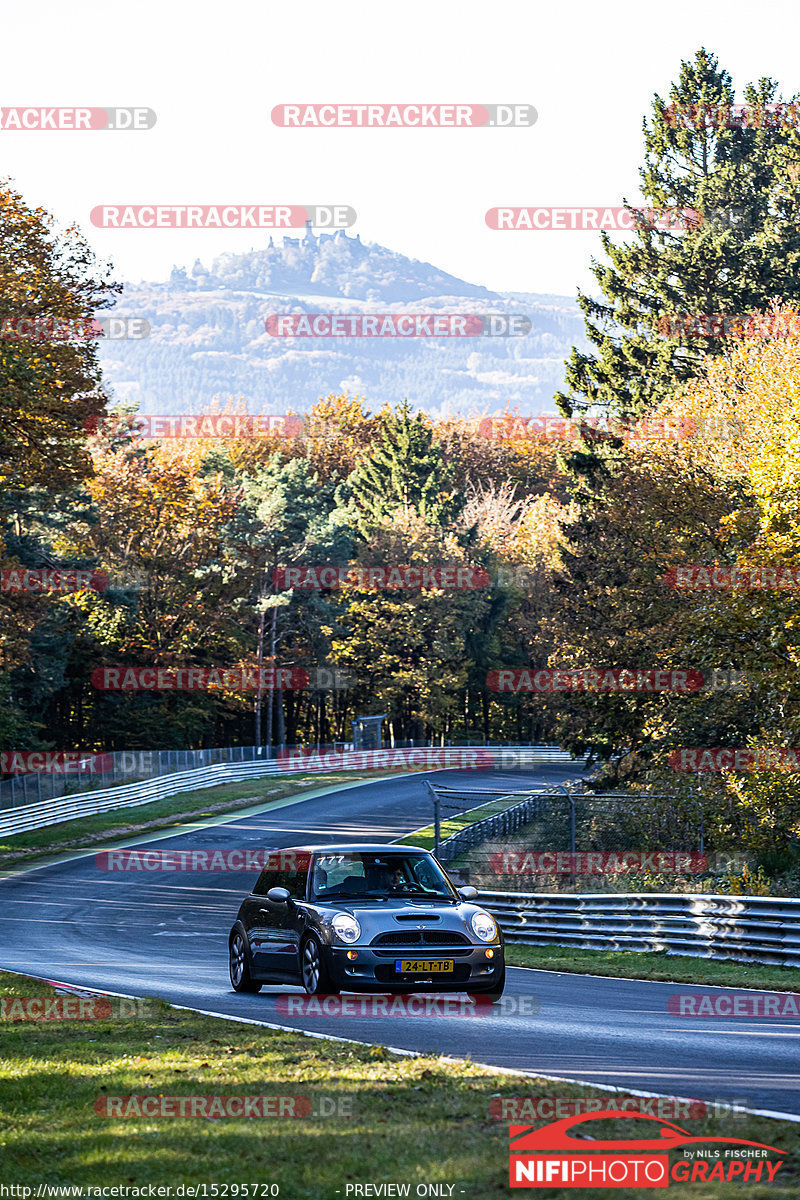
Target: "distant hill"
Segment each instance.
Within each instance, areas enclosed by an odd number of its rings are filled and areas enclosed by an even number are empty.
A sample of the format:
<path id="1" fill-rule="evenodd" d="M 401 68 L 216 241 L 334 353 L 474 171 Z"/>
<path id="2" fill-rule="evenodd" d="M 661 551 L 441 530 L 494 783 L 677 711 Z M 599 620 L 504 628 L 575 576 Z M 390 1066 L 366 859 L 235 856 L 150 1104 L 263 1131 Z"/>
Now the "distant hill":
<path id="1" fill-rule="evenodd" d="M 304 235 L 243 254 L 223 254 L 208 269 L 197 261 L 190 273 L 174 268 L 168 281 L 127 285 L 115 313 L 147 318 L 152 334 L 142 341 L 101 341 L 100 359 L 116 402 L 136 400 L 144 413 L 201 411 L 215 399 L 242 398 L 250 412 L 304 411 L 330 392 L 360 393 L 372 409 L 404 399 L 434 415 L 450 413 L 467 415 L 517 406 L 523 414 L 552 410 L 552 394 L 563 385 L 563 364 L 573 344 L 585 346 L 582 317 L 573 299 L 532 293 L 500 294 L 457 278 L 424 263 L 340 232 L 315 236 L 309 228 Z M 267 335 L 264 322 L 269 315 L 290 312 L 379 312 L 516 313 L 528 316 L 533 326 L 526 337 L 424 338 L 286 338 Z"/>

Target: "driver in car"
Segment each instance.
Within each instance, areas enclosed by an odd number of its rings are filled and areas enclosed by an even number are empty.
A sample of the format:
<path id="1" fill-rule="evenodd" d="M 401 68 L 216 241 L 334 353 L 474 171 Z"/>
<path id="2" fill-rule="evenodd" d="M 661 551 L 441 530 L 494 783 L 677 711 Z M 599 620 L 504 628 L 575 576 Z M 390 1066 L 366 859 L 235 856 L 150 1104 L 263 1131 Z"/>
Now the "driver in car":
<path id="1" fill-rule="evenodd" d="M 396 891 L 406 883 L 401 867 L 393 868 L 386 862 L 379 861 L 366 865 L 367 885 L 370 891 L 381 893 Z"/>

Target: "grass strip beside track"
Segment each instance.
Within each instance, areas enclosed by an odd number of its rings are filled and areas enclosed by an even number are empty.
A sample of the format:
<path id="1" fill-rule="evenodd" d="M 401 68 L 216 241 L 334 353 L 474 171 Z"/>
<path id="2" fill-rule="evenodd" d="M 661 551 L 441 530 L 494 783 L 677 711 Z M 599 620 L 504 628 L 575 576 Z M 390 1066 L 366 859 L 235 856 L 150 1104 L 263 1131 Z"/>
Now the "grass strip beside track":
<path id="1" fill-rule="evenodd" d="M 176 1010 L 154 999 L 143 1018 L 94 1021 L 3 1021 L 0 1066 L 0 1145 L 4 1185 L 131 1186 L 197 1184 L 277 1184 L 283 1200 L 344 1200 L 347 1183 L 409 1183 L 412 1198 L 418 1184 L 453 1184 L 452 1198 L 493 1200 L 508 1196 L 508 1122 L 493 1116 L 490 1106 L 505 1097 L 602 1097 L 604 1107 L 612 1107 L 612 1096 L 595 1089 L 498 1073 L 489 1068 L 428 1055 L 405 1057 L 374 1047 L 320 1040 Z M 129 1095 L 280 1095 L 309 1097 L 316 1113 L 323 1105 L 334 1114 L 297 1119 L 105 1118 L 94 1111 L 97 1097 Z M 789 1152 L 773 1185 L 749 1184 L 747 1200 L 789 1200 L 797 1195 L 800 1160 L 800 1125 L 740 1114 L 718 1118 L 703 1116 L 676 1122 L 693 1133 L 753 1139 Z M 0 973 L 0 996 L 53 996 L 52 989 L 39 981 Z M 721 1200 L 732 1193 L 729 1184 L 672 1184 L 671 1194 L 691 1200 Z M 642 1136 L 640 1123 L 616 1121 L 603 1130 L 606 1137 Z M 624 1193 L 635 1200 L 651 1200 L 653 1190 L 633 1188 Z M 575 1192 L 548 1188 L 550 1200 L 568 1200 Z M 592 1199 L 608 1192 L 584 1188 L 581 1194 Z"/>
<path id="2" fill-rule="evenodd" d="M 507 964 L 565 973 L 575 973 L 649 981 L 661 981 L 725 987 L 738 987 L 776 991 L 800 992 L 800 969 L 796 968 L 714 960 L 693 956 L 669 955 L 665 952 L 610 951 L 577 949 L 555 946 L 541 947 L 507 943 L 505 948 Z"/>
<path id="3" fill-rule="evenodd" d="M 408 773 L 408 768 L 394 770 L 325 772 L 320 774 L 300 774 L 285 778 L 268 777 L 262 780 L 223 785 L 187 792 L 138 806 L 71 820 L 25 833 L 0 835 L 0 871 L 34 862 L 39 858 L 95 846 L 122 838 L 177 827 L 189 821 L 198 821 L 262 804 L 280 801 L 308 791 L 325 787 L 333 788 L 364 780 L 373 780 Z"/>

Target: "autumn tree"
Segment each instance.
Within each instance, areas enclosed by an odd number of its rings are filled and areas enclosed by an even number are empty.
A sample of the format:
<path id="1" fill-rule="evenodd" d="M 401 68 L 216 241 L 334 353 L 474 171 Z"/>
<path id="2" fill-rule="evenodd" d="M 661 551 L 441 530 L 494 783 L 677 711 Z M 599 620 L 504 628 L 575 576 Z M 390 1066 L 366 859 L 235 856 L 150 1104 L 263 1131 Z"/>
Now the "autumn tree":
<path id="1" fill-rule="evenodd" d="M 0 437 L 0 488 L 6 512 L 13 506 L 13 496 L 34 483 L 54 491 L 90 474 L 90 461 L 86 447 L 86 423 L 103 412 L 107 401 L 98 364 L 93 322 L 99 310 L 111 304 L 120 287 L 111 282 L 107 268 L 98 266 L 89 247 L 74 227 L 59 233 L 54 218 L 40 208 L 31 208 L 8 183 L 0 185 Z"/>
<path id="2" fill-rule="evenodd" d="M 41 208 L 32 208 L 8 182 L 0 183 L 0 565 L 37 569 L 88 565 L 86 559 L 75 555 L 70 527 L 85 524 L 88 499 L 82 485 L 92 470 L 86 443 L 86 422 L 103 412 L 106 402 L 97 359 L 94 317 L 120 289 L 110 281 L 108 268 L 98 264 L 75 227 L 60 232 L 53 217 Z M 65 630 L 74 624 L 73 602 L 57 596 L 19 593 L 0 597 L 3 621 L 0 630 L 0 733 L 9 745 L 40 746 L 49 736 L 41 715 L 48 699 L 63 681 L 70 637 Z"/>
<path id="3" fill-rule="evenodd" d="M 330 633 L 335 622 L 324 598 L 312 592 L 282 588 L 278 568 L 287 565 L 347 561 L 353 538 L 346 521 L 338 516 L 334 499 L 335 479 L 323 483 L 310 463 L 299 457 L 285 461 L 278 452 L 266 465 L 242 477 L 242 502 L 227 531 L 228 557 L 248 582 L 247 592 L 237 605 L 244 627 L 254 632 L 257 663 L 276 664 L 279 648 L 281 665 L 293 664 L 305 669 L 322 661 L 330 648 Z M 288 706 L 291 727 L 296 728 L 297 697 L 282 696 L 269 689 L 266 698 L 266 720 L 264 724 L 267 746 L 285 741 L 284 705 Z M 260 746 L 262 733 L 262 698 L 259 690 L 255 707 L 255 738 Z M 273 713 L 277 716 L 277 739 L 273 738 Z"/>

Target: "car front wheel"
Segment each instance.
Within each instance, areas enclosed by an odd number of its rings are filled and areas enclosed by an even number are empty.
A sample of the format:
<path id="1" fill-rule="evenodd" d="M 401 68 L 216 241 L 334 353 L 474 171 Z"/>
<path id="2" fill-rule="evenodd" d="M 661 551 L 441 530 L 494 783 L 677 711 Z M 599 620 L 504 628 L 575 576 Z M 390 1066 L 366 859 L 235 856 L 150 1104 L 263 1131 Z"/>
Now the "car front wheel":
<path id="1" fill-rule="evenodd" d="M 334 985 L 330 977 L 323 955 L 321 944 L 314 935 L 310 935 L 304 942 L 301 951 L 301 974 L 303 986 L 307 994 L 311 995 L 322 994 L 338 994 L 340 989 Z"/>
<path id="2" fill-rule="evenodd" d="M 251 978 L 244 935 L 238 929 L 233 935 L 230 942 L 229 965 L 231 984 L 236 992 L 255 993 L 260 991 L 262 985 Z"/>

